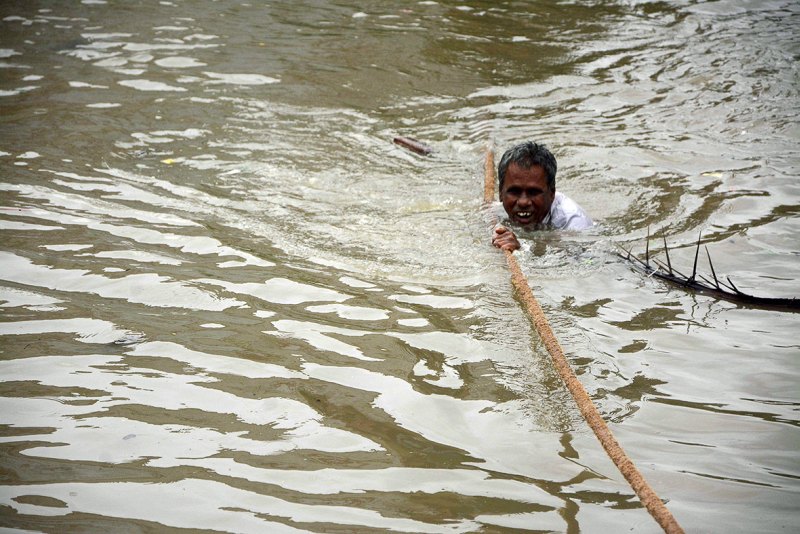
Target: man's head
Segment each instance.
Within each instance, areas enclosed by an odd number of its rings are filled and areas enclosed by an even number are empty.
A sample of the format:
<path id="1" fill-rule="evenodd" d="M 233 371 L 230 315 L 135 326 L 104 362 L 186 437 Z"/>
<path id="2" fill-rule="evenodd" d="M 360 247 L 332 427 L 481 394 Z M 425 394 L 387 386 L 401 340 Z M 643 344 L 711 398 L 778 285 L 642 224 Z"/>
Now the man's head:
<path id="1" fill-rule="evenodd" d="M 513 147 L 504 153 L 498 166 L 500 193 L 500 199 L 507 213 L 512 221 L 522 225 L 533 225 L 541 223 L 549 213 L 555 194 L 555 179 L 557 168 L 555 157 L 545 146 L 531 142 L 526 142 Z"/>
<path id="2" fill-rule="evenodd" d="M 555 181 L 557 170 L 557 163 L 555 158 L 545 145 L 532 142 L 526 142 L 517 145 L 507 150 L 503 155 L 498 166 L 499 187 L 501 192 L 504 184 L 505 175 L 510 164 L 515 162 L 521 169 L 530 169 L 533 165 L 538 165 L 542 167 L 546 175 L 549 188 L 555 191 L 556 187 Z"/>

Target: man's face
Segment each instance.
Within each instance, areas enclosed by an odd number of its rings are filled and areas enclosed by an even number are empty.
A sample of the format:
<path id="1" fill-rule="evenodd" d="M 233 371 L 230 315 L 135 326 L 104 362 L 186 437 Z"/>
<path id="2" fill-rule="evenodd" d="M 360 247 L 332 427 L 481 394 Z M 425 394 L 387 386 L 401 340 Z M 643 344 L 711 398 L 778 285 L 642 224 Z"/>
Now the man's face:
<path id="1" fill-rule="evenodd" d="M 506 211 L 512 222 L 522 225 L 534 225 L 542 222 L 549 212 L 555 195 L 555 190 L 548 187 L 546 173 L 540 165 L 534 165 L 529 169 L 524 169 L 513 163 L 507 167 L 500 198 Z"/>

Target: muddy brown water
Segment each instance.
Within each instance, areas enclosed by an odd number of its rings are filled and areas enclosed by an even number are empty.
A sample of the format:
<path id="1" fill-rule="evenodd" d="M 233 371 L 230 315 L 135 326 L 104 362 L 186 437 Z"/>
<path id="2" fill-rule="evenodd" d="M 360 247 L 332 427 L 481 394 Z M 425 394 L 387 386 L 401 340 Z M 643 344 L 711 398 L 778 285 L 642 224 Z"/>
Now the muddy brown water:
<path id="1" fill-rule="evenodd" d="M 489 246 L 491 210 L 482 206 L 482 155 L 488 140 L 500 151 L 523 139 L 547 142 L 559 159 L 558 189 L 577 200 L 599 224 L 593 231 L 575 235 L 542 232 L 526 235 L 520 261 L 570 361 L 624 448 L 687 532 L 787 532 L 799 530 L 798 315 L 745 307 L 676 289 L 633 270 L 613 253 L 618 243 L 643 253 L 646 233 L 668 236 L 673 264 L 689 271 L 699 233 L 716 263 L 744 291 L 766 296 L 800 296 L 798 73 L 800 7 L 790 1 L 646 2 L 211 2 L 86 0 L 0 3 L 0 526 L 29 531 L 426 532 L 659 532 L 658 528 L 605 455 L 562 385 L 512 293 L 503 256 Z M 435 149 L 428 158 L 391 143 L 396 134 L 420 138 Z"/>

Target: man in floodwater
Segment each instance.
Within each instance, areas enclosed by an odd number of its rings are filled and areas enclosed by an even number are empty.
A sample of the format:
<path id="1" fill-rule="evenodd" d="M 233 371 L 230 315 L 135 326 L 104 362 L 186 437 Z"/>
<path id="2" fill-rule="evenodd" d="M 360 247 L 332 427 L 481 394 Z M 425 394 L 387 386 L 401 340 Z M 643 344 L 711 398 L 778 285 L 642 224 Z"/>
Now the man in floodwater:
<path id="1" fill-rule="evenodd" d="M 593 226 L 592 220 L 578 204 L 563 194 L 556 191 L 555 180 L 557 165 L 555 157 L 544 145 L 531 142 L 525 142 L 511 148 L 504 153 L 498 166 L 499 188 L 499 197 L 511 223 L 530 229 L 549 228 L 571 230 L 582 230 Z M 493 245 L 504 250 L 514 251 L 520 248 L 520 244 L 515 234 L 507 227 L 500 225 L 495 228 L 492 240 Z"/>

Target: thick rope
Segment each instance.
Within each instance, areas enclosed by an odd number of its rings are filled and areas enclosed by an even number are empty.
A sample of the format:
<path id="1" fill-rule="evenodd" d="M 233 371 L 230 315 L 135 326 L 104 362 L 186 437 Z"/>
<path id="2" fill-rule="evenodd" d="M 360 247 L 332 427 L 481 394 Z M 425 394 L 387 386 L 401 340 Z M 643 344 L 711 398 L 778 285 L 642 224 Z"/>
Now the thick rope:
<path id="1" fill-rule="evenodd" d="M 631 486 L 645 507 L 667 534 L 676 534 L 685 532 L 624 451 L 611 432 L 590 397 L 570 366 L 557 339 L 554 334 L 541 307 L 535 297 L 513 253 L 509 251 L 504 251 L 511 274 L 512 283 L 530 318 L 549 353 L 560 376 L 575 400 L 581 413 L 595 434 L 608 455 Z M 484 200 L 488 205 L 494 198 L 496 182 L 493 150 L 490 146 L 486 151 L 485 168 Z"/>

